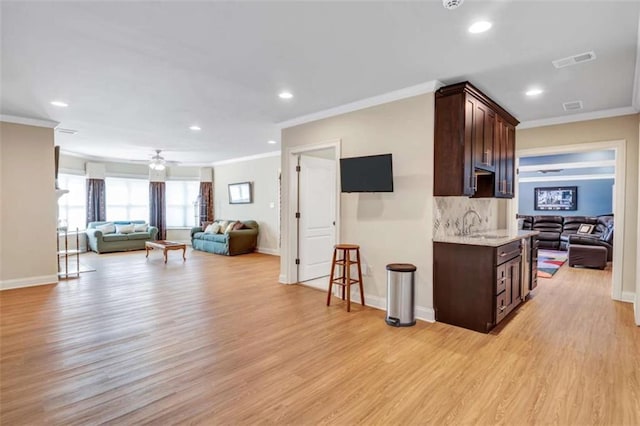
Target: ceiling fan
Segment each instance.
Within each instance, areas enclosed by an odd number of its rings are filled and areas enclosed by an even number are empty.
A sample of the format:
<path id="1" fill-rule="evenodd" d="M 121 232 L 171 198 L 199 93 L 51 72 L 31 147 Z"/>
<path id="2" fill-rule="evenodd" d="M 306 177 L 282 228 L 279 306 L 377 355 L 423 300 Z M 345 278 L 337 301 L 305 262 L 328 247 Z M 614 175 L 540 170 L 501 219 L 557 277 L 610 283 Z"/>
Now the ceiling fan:
<path id="1" fill-rule="evenodd" d="M 164 157 L 160 155 L 161 151 L 159 148 L 155 150 L 156 153 L 151 159 L 149 163 L 149 168 L 153 170 L 160 171 L 164 170 L 167 165 L 174 165 L 179 163 L 172 161 L 166 161 Z"/>

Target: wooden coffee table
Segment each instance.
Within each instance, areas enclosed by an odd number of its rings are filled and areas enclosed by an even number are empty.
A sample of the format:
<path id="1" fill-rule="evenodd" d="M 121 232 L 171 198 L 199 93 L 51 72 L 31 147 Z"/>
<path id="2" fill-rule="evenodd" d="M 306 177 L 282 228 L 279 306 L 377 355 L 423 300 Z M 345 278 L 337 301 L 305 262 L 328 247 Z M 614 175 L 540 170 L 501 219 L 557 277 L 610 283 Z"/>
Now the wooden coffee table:
<path id="1" fill-rule="evenodd" d="M 149 255 L 149 250 L 158 249 L 163 251 L 164 257 L 164 263 L 167 263 L 167 251 L 172 250 L 183 250 L 183 261 L 186 261 L 185 253 L 186 251 L 186 244 L 164 240 L 159 240 L 157 241 L 146 241 L 145 243 L 146 255 L 147 259 Z"/>

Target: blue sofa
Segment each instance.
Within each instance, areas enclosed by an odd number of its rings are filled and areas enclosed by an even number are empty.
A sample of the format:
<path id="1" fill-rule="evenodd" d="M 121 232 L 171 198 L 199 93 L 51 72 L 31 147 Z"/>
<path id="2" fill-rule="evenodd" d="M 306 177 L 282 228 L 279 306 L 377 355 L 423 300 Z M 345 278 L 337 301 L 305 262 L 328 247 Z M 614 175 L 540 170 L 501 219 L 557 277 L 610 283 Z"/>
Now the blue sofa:
<path id="1" fill-rule="evenodd" d="M 158 232 L 158 228 L 154 226 L 149 226 L 146 232 L 134 232 L 126 234 L 111 233 L 107 234 L 103 234 L 100 230 L 96 229 L 97 226 L 113 223 L 115 225 L 142 224 L 147 222 L 143 220 L 135 220 L 133 221 L 108 221 L 90 222 L 87 226 L 86 231 L 88 246 L 92 251 L 99 253 L 104 253 L 145 249 L 145 241 L 152 241 L 157 239 Z"/>
<path id="2" fill-rule="evenodd" d="M 191 231 L 192 247 L 196 250 L 204 251 L 216 254 L 229 255 L 235 255 L 253 252 L 256 248 L 259 229 L 258 223 L 252 220 L 241 221 L 245 228 L 222 234 L 215 234 L 205 233 L 203 227 L 194 227 Z"/>

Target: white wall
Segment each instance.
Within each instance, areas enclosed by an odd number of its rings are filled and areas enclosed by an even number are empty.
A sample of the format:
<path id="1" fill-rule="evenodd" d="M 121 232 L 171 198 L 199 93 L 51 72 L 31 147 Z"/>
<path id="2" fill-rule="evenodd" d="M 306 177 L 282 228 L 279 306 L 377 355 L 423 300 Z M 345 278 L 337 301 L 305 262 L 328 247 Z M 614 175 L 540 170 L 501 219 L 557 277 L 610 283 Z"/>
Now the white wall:
<path id="1" fill-rule="evenodd" d="M 54 148 L 54 132 L 52 128 L 38 127 L 0 122 L 0 289 L 30 286 L 57 282 L 56 245 L 56 234 L 57 198 L 55 194 Z"/>
<path id="2" fill-rule="evenodd" d="M 279 208 L 278 178 L 281 165 L 280 155 L 275 155 L 263 158 L 251 159 L 218 165 L 214 165 L 214 215 L 216 219 L 241 220 L 256 220 L 259 224 L 258 251 L 269 254 L 279 255 Z M 228 184 L 248 181 L 253 183 L 253 202 L 249 204 L 229 204 L 228 193 Z"/>
<path id="3" fill-rule="evenodd" d="M 385 307 L 386 293 L 386 265 L 395 262 L 411 263 L 417 266 L 416 281 L 416 317 L 433 321 L 432 239 L 433 205 L 434 94 L 430 93 L 288 128 L 283 130 L 281 140 L 283 148 L 282 162 L 283 194 L 289 194 L 289 170 L 294 165 L 288 154 L 289 149 L 318 144 L 332 140 L 341 139 L 341 157 L 393 153 L 394 193 L 341 194 L 340 230 L 339 242 L 360 244 L 363 262 L 371 267 L 371 274 L 364 277 L 365 301 L 370 306 Z M 290 272 L 291 261 L 295 256 L 295 249 L 289 241 L 289 218 L 293 211 L 289 205 L 287 197 L 283 197 L 281 279 L 290 282 L 295 279 Z"/>

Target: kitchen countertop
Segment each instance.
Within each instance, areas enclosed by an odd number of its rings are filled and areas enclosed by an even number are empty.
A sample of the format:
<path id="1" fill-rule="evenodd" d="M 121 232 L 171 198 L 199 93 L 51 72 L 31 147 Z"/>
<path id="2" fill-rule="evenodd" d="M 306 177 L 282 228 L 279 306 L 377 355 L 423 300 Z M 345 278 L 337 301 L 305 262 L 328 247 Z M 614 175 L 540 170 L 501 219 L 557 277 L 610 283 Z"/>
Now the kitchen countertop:
<path id="1" fill-rule="evenodd" d="M 496 247 L 521 239 L 535 235 L 539 235 L 539 231 L 525 230 L 518 230 L 514 232 L 510 232 L 506 229 L 499 229 L 497 230 L 484 231 L 462 236 L 450 236 L 434 237 L 433 241 L 438 242 L 456 244 L 474 245 Z"/>

